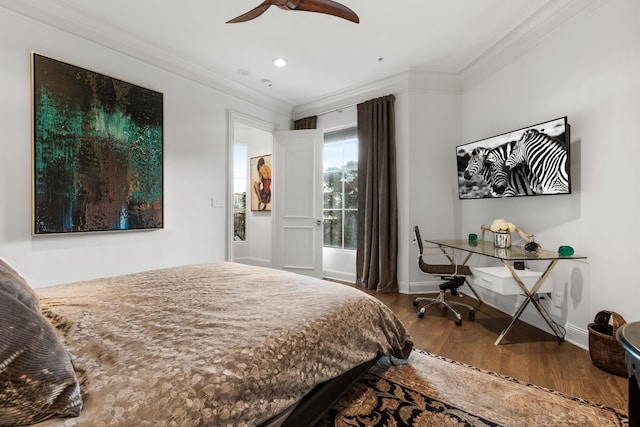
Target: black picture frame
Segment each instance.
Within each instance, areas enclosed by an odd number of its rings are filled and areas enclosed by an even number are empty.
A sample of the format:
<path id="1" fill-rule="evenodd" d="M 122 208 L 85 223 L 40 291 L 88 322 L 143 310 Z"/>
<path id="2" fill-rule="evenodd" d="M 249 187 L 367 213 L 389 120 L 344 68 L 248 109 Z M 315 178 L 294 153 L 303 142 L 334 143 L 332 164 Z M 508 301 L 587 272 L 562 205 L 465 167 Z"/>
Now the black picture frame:
<path id="1" fill-rule="evenodd" d="M 570 128 L 567 117 L 562 117 L 476 141 L 456 146 L 458 195 L 460 200 L 515 197 L 571 194 L 570 155 Z"/>

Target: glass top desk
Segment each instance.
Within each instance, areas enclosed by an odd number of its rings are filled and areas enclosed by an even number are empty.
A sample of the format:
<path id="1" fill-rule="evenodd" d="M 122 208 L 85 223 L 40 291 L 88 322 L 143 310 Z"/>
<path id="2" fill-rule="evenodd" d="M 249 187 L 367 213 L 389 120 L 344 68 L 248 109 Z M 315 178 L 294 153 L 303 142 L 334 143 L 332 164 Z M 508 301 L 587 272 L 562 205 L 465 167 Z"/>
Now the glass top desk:
<path id="1" fill-rule="evenodd" d="M 450 248 L 467 252 L 467 256 L 463 260 L 462 265 L 466 264 L 472 255 L 476 254 L 490 257 L 501 260 L 525 295 L 525 299 L 516 311 L 510 322 L 501 333 L 495 342 L 497 346 L 511 329 L 519 318 L 527 305 L 531 302 L 555 334 L 559 343 L 563 342 L 565 337 L 556 324 L 534 296 L 560 260 L 569 260 L 586 259 L 586 257 L 576 255 L 562 256 L 555 252 L 541 249 L 534 253 L 525 251 L 524 247 L 513 245 L 509 248 L 499 248 L 494 246 L 493 242 L 482 240 L 477 241 L 461 240 L 435 240 L 425 239 L 426 242 L 437 245 L 445 253 L 445 248 Z M 533 286 L 529 289 L 518 276 L 518 271 L 509 263 L 517 261 L 548 261 L 548 265 L 543 273 Z"/>

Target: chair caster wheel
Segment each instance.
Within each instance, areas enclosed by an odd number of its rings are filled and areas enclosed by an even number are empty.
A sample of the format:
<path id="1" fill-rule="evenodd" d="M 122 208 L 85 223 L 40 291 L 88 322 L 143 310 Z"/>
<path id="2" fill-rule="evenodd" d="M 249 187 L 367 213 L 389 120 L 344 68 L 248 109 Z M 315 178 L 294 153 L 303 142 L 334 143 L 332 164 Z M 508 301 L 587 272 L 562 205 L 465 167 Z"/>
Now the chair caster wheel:
<path id="1" fill-rule="evenodd" d="M 418 315 L 419 318 L 424 318 L 424 314 L 423 312 L 419 312 Z"/>
<path id="2" fill-rule="evenodd" d="M 413 302 L 413 306 L 417 307 L 419 303 L 417 300 L 414 300 Z"/>
<path id="3" fill-rule="evenodd" d="M 475 312 L 476 311 L 472 310 L 470 311 L 469 312 L 469 319 L 471 320 L 475 319 Z"/>
<path id="4" fill-rule="evenodd" d="M 462 322 L 462 320 L 457 318 L 455 319 L 455 323 L 457 326 L 461 326 Z"/>

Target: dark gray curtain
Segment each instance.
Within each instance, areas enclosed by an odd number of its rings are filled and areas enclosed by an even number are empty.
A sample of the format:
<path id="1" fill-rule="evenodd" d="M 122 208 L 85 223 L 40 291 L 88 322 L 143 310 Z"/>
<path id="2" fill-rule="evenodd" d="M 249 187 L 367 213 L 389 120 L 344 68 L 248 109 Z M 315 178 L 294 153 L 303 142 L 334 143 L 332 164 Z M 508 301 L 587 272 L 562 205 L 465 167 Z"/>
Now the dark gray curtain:
<path id="1" fill-rule="evenodd" d="M 315 129 L 317 128 L 317 122 L 318 116 L 312 116 L 303 118 L 294 121 L 294 130 Z"/>
<path id="2" fill-rule="evenodd" d="M 357 105 L 357 124 L 359 144 L 358 183 L 358 224 L 356 273 L 358 285 L 384 293 L 398 291 L 397 273 L 398 231 L 395 123 L 394 95 L 383 96 Z"/>

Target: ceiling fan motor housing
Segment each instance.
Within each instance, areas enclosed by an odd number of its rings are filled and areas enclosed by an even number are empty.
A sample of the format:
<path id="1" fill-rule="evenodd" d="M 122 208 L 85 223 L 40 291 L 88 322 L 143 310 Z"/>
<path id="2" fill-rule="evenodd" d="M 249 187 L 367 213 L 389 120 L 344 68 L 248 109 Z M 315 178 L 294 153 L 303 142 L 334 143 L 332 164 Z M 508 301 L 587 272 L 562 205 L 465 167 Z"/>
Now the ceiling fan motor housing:
<path id="1" fill-rule="evenodd" d="M 287 9 L 293 10 L 297 9 L 300 3 L 300 0 L 286 0 L 286 5 L 285 5 Z M 285 7 L 281 6 L 284 10 Z"/>

